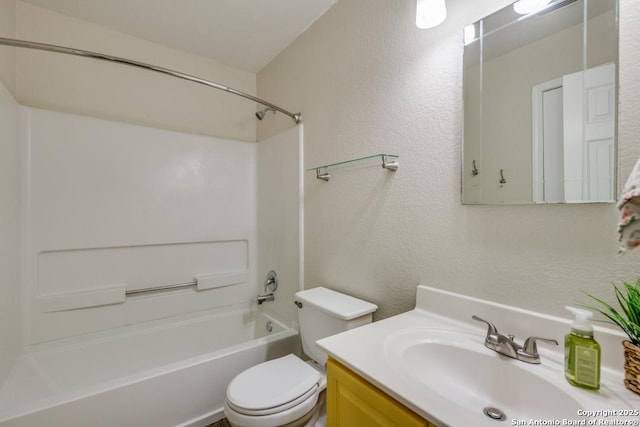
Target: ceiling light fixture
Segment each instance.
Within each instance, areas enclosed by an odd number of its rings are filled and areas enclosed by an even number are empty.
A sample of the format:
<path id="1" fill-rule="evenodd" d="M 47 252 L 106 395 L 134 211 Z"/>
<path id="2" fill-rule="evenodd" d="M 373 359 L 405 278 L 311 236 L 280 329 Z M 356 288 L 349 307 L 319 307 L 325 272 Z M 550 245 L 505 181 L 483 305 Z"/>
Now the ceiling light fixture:
<path id="1" fill-rule="evenodd" d="M 418 28 L 425 29 L 432 28 L 442 23 L 446 18 L 447 14 L 445 0 L 417 0 L 416 11 L 416 25 Z"/>

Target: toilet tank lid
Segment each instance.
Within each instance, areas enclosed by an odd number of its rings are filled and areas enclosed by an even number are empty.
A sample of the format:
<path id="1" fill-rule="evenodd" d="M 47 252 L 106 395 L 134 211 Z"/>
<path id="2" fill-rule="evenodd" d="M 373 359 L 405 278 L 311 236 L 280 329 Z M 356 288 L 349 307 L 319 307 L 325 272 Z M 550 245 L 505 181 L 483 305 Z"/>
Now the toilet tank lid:
<path id="1" fill-rule="evenodd" d="M 378 307 L 375 304 L 353 297 L 322 287 L 318 287 L 307 290 L 296 292 L 296 300 L 310 305 L 321 311 L 343 320 L 351 320 L 376 311 Z"/>

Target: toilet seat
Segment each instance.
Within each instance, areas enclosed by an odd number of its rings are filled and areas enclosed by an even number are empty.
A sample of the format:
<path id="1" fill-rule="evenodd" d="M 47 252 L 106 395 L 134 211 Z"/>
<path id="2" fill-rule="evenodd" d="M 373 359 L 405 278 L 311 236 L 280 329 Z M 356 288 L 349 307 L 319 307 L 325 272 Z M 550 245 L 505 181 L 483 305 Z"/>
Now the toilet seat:
<path id="1" fill-rule="evenodd" d="M 311 396 L 318 394 L 322 376 L 318 371 L 292 354 L 283 357 L 265 362 L 252 367 L 241 373 L 232 380 L 227 389 L 227 401 L 230 407 L 238 412 L 250 415 L 265 415 L 280 412 L 301 403 Z"/>
<path id="2" fill-rule="evenodd" d="M 316 384 L 301 396 L 295 399 L 278 406 L 271 407 L 260 409 L 250 409 L 236 406 L 234 403 L 227 399 L 227 405 L 236 412 L 246 415 L 253 416 L 260 416 L 276 414 L 297 406 L 311 398 L 317 398 L 319 391 L 319 385 Z"/>
<path id="3" fill-rule="evenodd" d="M 283 425 L 299 419 L 312 411 L 318 400 L 318 396 L 327 385 L 323 374 L 294 355 L 290 354 L 286 356 L 259 364 L 241 373 L 232 380 L 227 389 L 227 397 L 225 403 L 225 412 L 232 424 L 246 426 Z"/>
<path id="4" fill-rule="evenodd" d="M 225 406 L 224 411 L 227 418 L 230 423 L 235 426 L 252 427 L 266 427 L 287 425 L 305 417 L 310 417 L 317 404 L 319 393 L 315 393 L 306 400 L 295 406 L 277 413 L 273 413 L 268 415 L 258 416 L 242 414 L 229 407 L 229 402 L 225 400 Z"/>

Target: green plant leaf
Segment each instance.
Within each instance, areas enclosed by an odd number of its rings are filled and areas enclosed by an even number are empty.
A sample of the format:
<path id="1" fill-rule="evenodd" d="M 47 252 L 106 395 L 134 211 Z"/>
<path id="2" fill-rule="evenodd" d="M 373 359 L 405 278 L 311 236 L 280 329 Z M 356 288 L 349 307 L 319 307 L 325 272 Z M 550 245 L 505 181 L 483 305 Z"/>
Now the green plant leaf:
<path id="1" fill-rule="evenodd" d="M 617 309 L 603 300 L 591 294 L 584 292 L 586 296 L 590 298 L 597 304 L 593 305 L 586 305 L 582 304 L 582 306 L 601 314 L 611 322 L 619 327 L 629 338 L 635 345 L 640 345 L 640 279 L 638 279 L 634 285 L 623 281 L 621 288 L 612 283 L 614 290 L 614 295 L 618 304 L 619 308 Z"/>

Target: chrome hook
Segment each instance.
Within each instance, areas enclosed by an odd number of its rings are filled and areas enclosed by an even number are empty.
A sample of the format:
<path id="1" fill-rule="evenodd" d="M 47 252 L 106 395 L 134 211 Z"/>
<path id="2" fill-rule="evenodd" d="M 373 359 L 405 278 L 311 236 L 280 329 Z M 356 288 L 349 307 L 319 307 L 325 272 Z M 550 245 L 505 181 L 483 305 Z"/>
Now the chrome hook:
<path id="1" fill-rule="evenodd" d="M 479 174 L 479 172 L 476 166 L 476 162 L 477 161 L 473 160 L 473 168 L 471 172 L 473 177 Z"/>
<path id="2" fill-rule="evenodd" d="M 503 169 L 500 169 L 500 174 L 501 178 L 499 182 L 501 184 L 505 184 L 507 182 L 505 178 L 504 179 Z"/>

